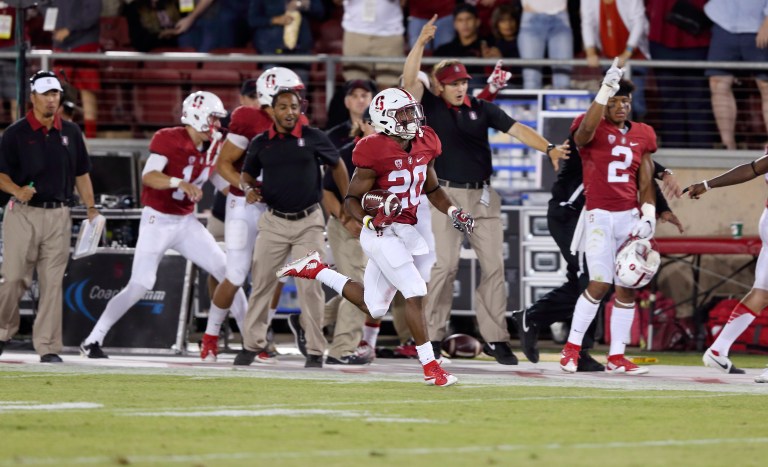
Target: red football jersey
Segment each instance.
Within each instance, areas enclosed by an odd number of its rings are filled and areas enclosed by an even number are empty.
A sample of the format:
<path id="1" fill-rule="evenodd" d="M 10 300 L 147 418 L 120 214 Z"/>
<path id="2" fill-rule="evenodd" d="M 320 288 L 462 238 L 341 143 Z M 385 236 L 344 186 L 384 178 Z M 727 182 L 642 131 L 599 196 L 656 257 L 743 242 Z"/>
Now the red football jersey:
<path id="1" fill-rule="evenodd" d="M 638 207 L 638 196 L 637 175 L 643 154 L 657 152 L 656 134 L 652 127 L 641 123 L 631 122 L 631 128 L 624 134 L 615 126 L 609 123 L 603 118 L 599 124 L 591 142 L 579 150 L 582 162 L 587 210 L 602 209 L 609 211 L 624 211 Z M 571 127 L 571 133 L 576 131 L 585 115 L 581 115 L 575 119 Z"/>
<path id="2" fill-rule="evenodd" d="M 274 123 L 272 118 L 268 112 L 264 109 L 246 106 L 241 106 L 232 111 L 229 127 L 229 132 L 231 142 L 243 150 L 241 157 L 233 164 L 234 168 L 240 173 L 245 160 L 246 151 L 250 141 L 256 136 L 268 130 Z M 233 195 L 240 196 L 245 196 L 238 186 L 230 185 L 230 191 Z M 299 119 L 297 125 L 309 125 L 309 121 L 305 115 L 301 114 Z"/>
<path id="3" fill-rule="evenodd" d="M 377 178 L 372 189 L 385 189 L 397 195 L 401 200 L 403 211 L 394 221 L 405 224 L 415 224 L 417 220 L 416 211 L 426 178 L 428 163 L 440 155 L 442 150 L 441 143 L 433 129 L 423 126 L 424 136 L 413 138 L 410 154 L 402 149 L 398 143 L 388 136 L 381 134 L 370 135 L 360 140 L 356 145 L 353 151 L 352 161 L 356 167 L 367 168 L 376 171 Z"/>
<path id="4" fill-rule="evenodd" d="M 214 144 L 210 151 L 198 151 L 188 134 L 185 127 L 172 127 L 159 130 L 153 137 L 150 143 L 150 153 L 158 154 L 166 157 L 168 161 L 162 172 L 171 177 L 176 177 L 200 187 L 207 181 L 215 165 L 215 156 L 219 142 Z M 144 185 L 142 189 L 142 204 L 149 206 L 156 210 L 167 214 L 184 215 L 192 213 L 194 209 L 194 204 L 181 189 L 175 189 L 157 190 Z M 208 154 L 210 160 L 206 161 Z"/>

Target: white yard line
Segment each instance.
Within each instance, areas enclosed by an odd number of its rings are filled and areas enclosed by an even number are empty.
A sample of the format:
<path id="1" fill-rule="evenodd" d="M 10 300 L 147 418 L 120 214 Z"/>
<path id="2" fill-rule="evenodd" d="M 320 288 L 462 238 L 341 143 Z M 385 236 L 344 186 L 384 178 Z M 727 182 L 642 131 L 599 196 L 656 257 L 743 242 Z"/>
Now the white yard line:
<path id="1" fill-rule="evenodd" d="M 429 448 L 387 448 L 365 449 L 292 451 L 269 452 L 214 453 L 194 455 L 135 455 L 120 457 L 127 465 L 144 464 L 157 464 L 186 463 L 213 461 L 234 461 L 289 460 L 304 459 L 312 461 L 322 458 L 366 458 L 373 454 L 389 457 L 426 456 L 460 454 L 490 454 L 502 452 L 531 451 L 546 451 L 601 450 L 616 449 L 623 450 L 637 448 L 668 448 L 698 446 L 741 445 L 768 444 L 768 438 L 719 438 L 680 440 L 666 439 L 639 441 L 582 443 L 568 444 L 564 443 L 532 444 L 475 445 Z M 116 456 L 95 456 L 91 457 L 58 458 L 46 457 L 21 457 L 0 461 L 0 466 L 33 465 L 71 465 L 112 464 L 116 461 Z"/>

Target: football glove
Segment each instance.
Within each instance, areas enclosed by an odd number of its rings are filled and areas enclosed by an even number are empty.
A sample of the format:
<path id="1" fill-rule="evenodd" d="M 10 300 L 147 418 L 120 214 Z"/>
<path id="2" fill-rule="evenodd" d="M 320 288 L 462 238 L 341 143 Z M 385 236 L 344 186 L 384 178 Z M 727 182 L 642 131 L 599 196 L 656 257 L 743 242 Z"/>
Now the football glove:
<path id="1" fill-rule="evenodd" d="M 642 215 L 636 223 L 630 233 L 630 235 L 643 239 L 648 239 L 653 237 L 655 231 L 656 219 L 655 206 L 645 202 L 641 208 Z"/>
<path id="2" fill-rule="evenodd" d="M 474 226 L 474 219 L 469 213 L 465 212 L 460 208 L 451 207 L 454 209 L 450 210 L 450 215 L 453 225 L 453 227 L 460 231 L 469 235 L 472 233 Z"/>
<path id="3" fill-rule="evenodd" d="M 375 217 L 368 215 L 363 218 L 363 225 L 368 229 L 374 231 L 378 234 L 381 235 L 384 229 L 392 224 L 396 215 L 387 216 L 381 208 L 377 213 Z"/>
<path id="4" fill-rule="evenodd" d="M 499 91 L 507 86 L 508 82 L 512 78 L 512 73 L 502 70 L 502 60 L 499 60 L 496 65 L 493 71 L 487 80 L 490 92 L 494 94 L 498 93 Z"/>
<path id="5" fill-rule="evenodd" d="M 619 59 L 617 56 L 614 60 L 612 65 L 606 73 L 600 90 L 594 100 L 599 104 L 606 105 L 608 100 L 618 92 L 619 88 L 619 81 L 622 79 L 624 71 L 618 67 Z"/>

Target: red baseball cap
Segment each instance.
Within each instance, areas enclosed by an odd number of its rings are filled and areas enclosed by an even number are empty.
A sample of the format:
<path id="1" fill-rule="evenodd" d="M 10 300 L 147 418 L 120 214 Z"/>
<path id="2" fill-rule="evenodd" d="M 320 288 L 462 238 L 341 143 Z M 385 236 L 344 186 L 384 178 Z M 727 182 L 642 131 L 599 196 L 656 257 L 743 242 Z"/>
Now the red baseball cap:
<path id="1" fill-rule="evenodd" d="M 472 78 L 468 73 L 465 66 L 461 63 L 458 62 L 442 68 L 436 75 L 437 80 L 442 83 L 451 83 L 459 80 L 466 79 L 468 80 Z"/>

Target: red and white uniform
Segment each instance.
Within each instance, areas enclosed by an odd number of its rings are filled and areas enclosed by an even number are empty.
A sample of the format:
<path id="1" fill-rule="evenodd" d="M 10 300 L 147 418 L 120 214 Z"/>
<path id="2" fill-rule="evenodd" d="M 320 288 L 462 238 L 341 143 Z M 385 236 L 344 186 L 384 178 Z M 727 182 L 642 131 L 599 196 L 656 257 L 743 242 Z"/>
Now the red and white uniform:
<path id="1" fill-rule="evenodd" d="M 251 266 L 251 260 L 256 237 L 258 233 L 258 221 L 267 207 L 265 203 L 258 203 L 248 204 L 243 192 L 239 186 L 231 185 L 227 198 L 225 222 L 225 242 L 227 249 L 227 270 L 226 277 L 229 282 L 235 285 L 242 285 L 245 281 Z M 244 163 L 246 151 L 251 140 L 256 136 L 270 129 L 274 124 L 270 115 L 263 109 L 246 106 L 240 106 L 232 112 L 227 140 L 243 151 L 242 156 L 233 164 L 235 169 L 240 172 Z M 301 115 L 298 124 L 308 124 L 307 116 Z"/>
<path id="2" fill-rule="evenodd" d="M 369 258 L 364 277 L 365 301 L 372 316 L 378 318 L 385 314 L 394 295 L 399 290 L 405 298 L 426 295 L 426 280 L 429 276 L 435 258 L 430 253 L 429 239 L 433 239 L 430 223 L 417 223 L 417 213 L 429 162 L 441 154 L 441 143 L 434 131 L 428 127 L 422 127 L 424 135 L 411 140 L 411 152 L 406 152 L 391 138 L 383 134 L 369 135 L 358 142 L 353 153 L 353 164 L 357 167 L 371 169 L 378 175 L 372 189 L 385 189 L 397 195 L 402 203 L 403 209 L 392 225 L 384 229 L 381 235 L 368 229 L 363 229 L 360 236 L 361 247 Z"/>
<path id="3" fill-rule="evenodd" d="M 583 224 L 586 237 L 584 246 L 580 248 L 585 254 L 591 280 L 608 283 L 615 282 L 615 259 L 616 253 L 640 218 L 638 196 L 638 172 L 644 153 L 654 153 L 657 149 L 655 132 L 650 126 L 640 123 L 630 122 L 628 131 L 624 132 L 602 118 L 590 143 L 579 149 L 582 161 L 586 201 Z M 583 115 L 576 118 L 571 127 L 571 133 L 576 131 L 584 117 Z"/>
<path id="4" fill-rule="evenodd" d="M 144 204 L 130 281 L 138 283 L 147 289 L 152 289 L 159 264 L 168 249 L 175 250 L 221 281 L 224 277 L 226 261 L 223 253 L 212 236 L 196 218 L 194 214 L 195 203 L 180 189 L 157 190 L 144 185 L 142 192 L 142 203 Z M 145 173 L 157 170 L 171 177 L 176 177 L 199 186 L 203 185 L 213 170 L 217 142 L 207 152 L 196 148 L 185 127 L 174 127 L 160 130 L 154 136 L 150 144 L 150 158 L 145 169 Z"/>

